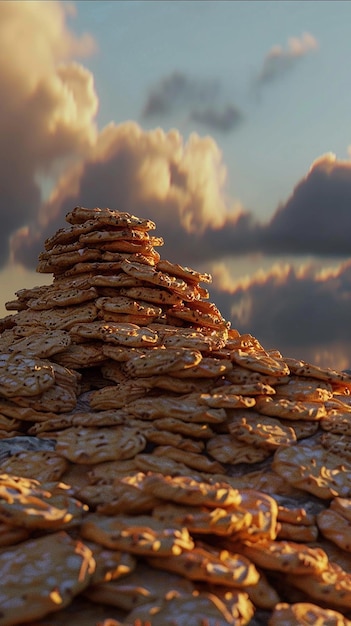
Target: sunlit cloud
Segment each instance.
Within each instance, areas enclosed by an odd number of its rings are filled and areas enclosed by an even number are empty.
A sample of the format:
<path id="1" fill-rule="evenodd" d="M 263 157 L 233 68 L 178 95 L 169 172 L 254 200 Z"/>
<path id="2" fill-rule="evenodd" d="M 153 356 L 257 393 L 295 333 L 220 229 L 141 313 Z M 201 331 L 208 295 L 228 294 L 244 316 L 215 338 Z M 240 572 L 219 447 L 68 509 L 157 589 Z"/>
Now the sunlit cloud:
<path id="1" fill-rule="evenodd" d="M 35 219 L 41 200 L 41 190 L 38 181 L 41 174 L 48 174 L 66 161 L 82 155 L 94 143 L 97 131 L 94 121 L 98 103 L 92 74 L 75 60 L 79 57 L 84 57 L 95 52 L 94 40 L 87 34 L 77 37 L 67 26 L 67 12 L 73 17 L 73 6 L 62 3 L 29 1 L 25 2 L 0 2 L 0 37 L 2 49 L 0 60 L 0 132 L 2 139 L 0 147 L 0 185 L 1 191 L 0 210 L 6 217 L 2 224 L 0 239 L 0 264 L 6 263 L 8 255 L 8 240 L 14 230 Z"/>
<path id="2" fill-rule="evenodd" d="M 315 37 L 309 33 L 303 33 L 301 37 L 290 37 L 285 48 L 280 45 L 273 46 L 267 54 L 263 62 L 262 67 L 257 77 L 257 82 L 261 84 L 267 83 L 277 79 L 283 76 L 293 68 L 300 59 L 308 54 L 317 50 L 319 45 Z"/>

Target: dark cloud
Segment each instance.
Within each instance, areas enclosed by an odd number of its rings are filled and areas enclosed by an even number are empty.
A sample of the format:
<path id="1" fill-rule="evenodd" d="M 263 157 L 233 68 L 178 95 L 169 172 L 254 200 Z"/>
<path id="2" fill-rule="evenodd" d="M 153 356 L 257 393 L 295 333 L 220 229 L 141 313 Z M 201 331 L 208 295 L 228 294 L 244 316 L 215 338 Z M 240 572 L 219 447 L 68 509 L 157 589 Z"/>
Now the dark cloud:
<path id="1" fill-rule="evenodd" d="M 351 246 L 349 234 L 351 227 L 351 161 L 341 161 L 329 154 L 321 157 L 314 162 L 305 178 L 298 183 L 288 201 L 280 206 L 270 221 L 262 230 L 262 251 L 271 254 L 289 254 L 298 255 L 309 254 L 321 256 L 351 256 Z"/>
<path id="2" fill-rule="evenodd" d="M 318 43 L 314 36 L 309 33 L 304 33 L 300 38 L 296 37 L 289 38 L 286 50 L 278 45 L 273 47 L 266 56 L 261 69 L 257 77 L 257 83 L 262 84 L 271 82 L 283 76 L 293 68 L 300 59 L 318 48 Z"/>
<path id="3" fill-rule="evenodd" d="M 240 124 L 241 124 L 244 118 L 243 115 L 238 108 L 233 105 L 227 105 L 224 109 L 220 110 L 209 108 L 193 110 L 190 115 L 190 120 L 206 126 L 214 131 L 225 132 L 230 132 Z"/>
<path id="4" fill-rule="evenodd" d="M 217 95 L 220 88 L 218 80 L 212 80 L 196 78 L 191 78 L 184 73 L 179 71 L 175 71 L 169 75 L 163 78 L 150 91 L 142 110 L 142 118 L 165 116 L 182 107 L 190 107 L 195 104 L 212 103 L 216 100 Z"/>
<path id="5" fill-rule="evenodd" d="M 342 368 L 349 366 L 351 359 L 351 331 L 349 322 L 351 314 L 351 261 L 347 261 L 337 268 L 321 271 L 314 270 L 310 265 L 296 270 L 290 266 L 276 266 L 267 272 L 260 272 L 246 280 L 232 282 L 224 266 L 218 266 L 214 273 L 214 287 L 210 293 L 225 316 L 230 319 L 234 328 L 238 328 L 242 333 L 247 332 L 257 337 L 267 349 L 272 348 L 279 349 L 284 355 L 316 362 L 322 362 Z"/>

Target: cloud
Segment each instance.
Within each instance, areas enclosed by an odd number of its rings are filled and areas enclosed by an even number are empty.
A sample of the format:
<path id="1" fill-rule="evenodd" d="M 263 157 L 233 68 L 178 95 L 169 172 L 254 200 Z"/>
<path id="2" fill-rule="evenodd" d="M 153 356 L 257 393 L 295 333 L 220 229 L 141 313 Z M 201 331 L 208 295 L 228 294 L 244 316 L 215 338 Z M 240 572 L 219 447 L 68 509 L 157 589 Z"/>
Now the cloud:
<path id="1" fill-rule="evenodd" d="M 311 254 L 318 256 L 349 256 L 351 252 L 349 232 L 351 228 L 351 160 L 339 160 L 332 154 L 326 154 L 317 159 L 311 166 L 306 176 L 297 184 L 288 200 L 278 208 L 269 222 L 263 227 L 261 237 L 262 243 L 260 251 L 271 254 L 292 254 L 296 255 Z"/>
<path id="2" fill-rule="evenodd" d="M 2 223 L 0 239 L 0 265 L 6 261 L 8 254 L 8 240 L 14 230 L 32 219 L 36 219 L 37 209 L 41 202 L 41 194 L 38 178 L 44 173 L 49 174 L 65 160 L 83 154 L 95 140 L 96 132 L 94 121 L 98 103 L 92 74 L 73 59 L 91 54 L 96 47 L 90 35 L 75 36 L 66 25 L 68 14 L 73 17 L 73 5 L 54 2 L 28 2 L 0 2 L 0 36 L 2 51 L 0 58 L 0 134 L 2 139 L 0 147 L 0 186 L 1 190 L 0 205 L 1 214 L 7 218 Z"/>
<path id="3" fill-rule="evenodd" d="M 88 157 L 71 167 L 61 178 L 48 201 L 43 205 L 36 221 L 19 230 L 12 238 L 11 246 L 13 259 L 26 265 L 33 266 L 47 236 L 63 225 L 65 213 L 78 203 L 88 206 L 107 206 L 154 219 L 158 227 L 158 232 L 166 239 L 165 254 L 179 261 L 179 246 L 181 241 L 181 258 L 205 260 L 212 246 L 221 246 L 221 237 L 215 244 L 208 233 L 220 233 L 224 227 L 241 230 L 246 218 L 240 204 L 226 197 L 225 190 L 227 171 L 222 160 L 222 154 L 214 140 L 209 137 L 201 137 L 193 133 L 186 142 L 177 130 L 172 130 L 167 133 L 159 128 L 145 132 L 137 123 L 129 122 L 118 125 L 110 124 L 100 132 Z"/>
<path id="4" fill-rule="evenodd" d="M 158 120 L 162 117 L 168 117 L 180 111 L 184 112 L 188 122 L 193 125 L 194 122 L 206 127 L 211 131 L 223 133 L 231 131 L 243 122 L 244 116 L 238 107 L 233 104 L 221 104 L 221 86 L 219 80 L 191 77 L 182 72 L 176 71 L 160 80 L 149 92 L 141 114 L 142 119 L 154 119 Z"/>
<path id="5" fill-rule="evenodd" d="M 239 109 L 233 105 L 227 105 L 224 109 L 218 110 L 208 107 L 203 110 L 199 109 L 191 111 L 190 120 L 202 124 L 215 131 L 224 132 L 229 132 L 243 122 L 243 116 Z"/>
<path id="6" fill-rule="evenodd" d="M 142 117 L 147 118 L 165 116 L 182 107 L 187 107 L 201 103 L 213 103 L 217 96 L 219 88 L 219 84 L 217 80 L 212 80 L 189 77 L 185 73 L 178 71 L 174 71 L 170 75 L 163 78 L 150 90 L 142 110 Z"/>
<path id="7" fill-rule="evenodd" d="M 277 348 L 286 356 L 305 359 L 311 362 L 328 362 L 341 369 L 346 368 L 350 361 L 351 345 L 351 335 L 349 330 L 351 311 L 351 259 L 335 268 L 320 270 L 310 264 L 294 269 L 290 264 L 282 265 L 278 264 L 265 272 L 261 270 L 252 276 L 238 280 L 232 280 L 226 266 L 217 263 L 212 270 L 214 288 L 211 293 L 222 312 L 241 333 L 247 332 L 257 337 L 266 348 Z"/>
<path id="8" fill-rule="evenodd" d="M 315 37 L 309 33 L 303 33 L 302 37 L 293 37 L 289 38 L 285 49 L 279 45 L 273 46 L 264 59 L 262 67 L 257 77 L 257 83 L 262 84 L 271 82 L 283 76 L 292 69 L 301 58 L 318 49 L 318 43 Z"/>

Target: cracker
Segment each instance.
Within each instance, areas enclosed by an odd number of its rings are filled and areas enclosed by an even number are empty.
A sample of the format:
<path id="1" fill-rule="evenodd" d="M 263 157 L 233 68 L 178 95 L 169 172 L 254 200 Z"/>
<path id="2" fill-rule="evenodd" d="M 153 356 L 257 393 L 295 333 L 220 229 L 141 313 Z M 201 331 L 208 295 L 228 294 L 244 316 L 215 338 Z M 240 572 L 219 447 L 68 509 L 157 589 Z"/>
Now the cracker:
<path id="1" fill-rule="evenodd" d="M 206 550 L 205 548 L 195 546 L 191 551 L 187 550 L 172 556 L 172 559 L 165 559 L 158 556 L 150 556 L 147 561 L 154 567 L 181 575 L 188 579 L 196 581 L 204 581 L 228 587 L 241 588 L 246 586 L 255 584 L 259 578 L 259 574 L 255 566 L 245 556 L 225 551 Z"/>
<path id="2" fill-rule="evenodd" d="M 241 441 L 257 447 L 262 447 L 269 450 L 274 450 L 283 445 L 290 445 L 296 442 L 296 436 L 294 430 L 288 426 L 283 426 L 281 422 L 277 419 L 263 416 L 256 412 L 251 412 L 247 411 L 244 415 L 240 414 L 228 424 L 229 433 Z"/>
<path id="3" fill-rule="evenodd" d="M 322 445 L 327 451 L 337 455 L 342 459 L 345 459 L 346 462 L 351 463 L 351 437 L 346 435 L 339 436 L 341 435 L 331 432 L 324 432 L 321 436 L 319 441 Z"/>
<path id="4" fill-rule="evenodd" d="M 111 460 L 121 460 L 131 458 L 145 448 L 146 440 L 143 434 L 136 429 L 123 426 L 112 426 L 107 428 L 81 427 L 72 427 L 56 433 L 51 433 L 50 437 L 56 439 L 56 452 L 72 462 L 80 464 L 84 464 L 88 463 L 93 464 Z"/>
<path id="5" fill-rule="evenodd" d="M 78 594 L 87 587 L 95 568 L 95 563 L 91 550 L 80 541 L 72 538 L 64 532 L 56 532 L 45 536 L 31 539 L 0 553 L 0 566 L 2 577 L 0 593 L 1 615 L 1 625 L 7 626 L 35 620 L 62 609 L 72 602 L 72 598 Z M 40 555 L 39 559 L 33 559 L 33 555 Z"/>
<path id="6" fill-rule="evenodd" d="M 230 360 L 219 359 L 211 357 L 202 357 L 200 363 L 191 367 L 191 369 L 184 369 L 176 370 L 171 374 L 178 378 L 215 378 L 226 375 L 232 368 L 232 364 Z"/>
<path id="7" fill-rule="evenodd" d="M 24 450 L 13 453 L 7 460 L 2 461 L 0 470 L 4 473 L 29 478 L 35 476 L 37 480 L 42 482 L 51 481 L 58 481 L 63 475 L 68 468 L 68 462 L 63 458 L 57 455 L 54 451 L 44 450 L 31 451 L 27 450 Z"/>
<path id="8" fill-rule="evenodd" d="M 222 391 L 216 391 L 214 390 L 209 393 L 205 393 L 201 394 L 200 398 L 200 402 L 210 407 L 217 408 L 233 409 L 246 408 L 248 409 L 254 407 L 256 403 L 255 398 L 236 394 L 234 393 Z"/>
<path id="9" fill-rule="evenodd" d="M 137 399 L 146 396 L 148 389 L 139 384 L 139 380 L 131 380 L 122 382 L 124 383 L 111 386 L 105 386 L 105 387 L 92 392 L 89 401 L 90 407 L 95 410 L 105 410 L 122 408 Z"/>
<path id="10" fill-rule="evenodd" d="M 30 311 L 32 310 L 20 311 L 17 315 L 17 322 L 20 324 L 33 326 L 38 325 L 49 330 L 68 330 L 77 323 L 81 323 L 93 321 L 97 318 L 97 313 L 98 311 L 94 303 L 89 302 L 84 304 L 68 307 L 64 307 L 48 310 L 50 311 Z"/>
<path id="11" fill-rule="evenodd" d="M 22 478 L 7 474 L 0 474 L 0 520 L 11 525 L 32 529 L 59 529 L 79 524 L 82 520 L 88 509 L 85 505 L 66 494 L 64 487 L 60 489 L 60 483 L 52 493 L 42 488 L 39 482 L 35 480 Z"/>
<path id="12" fill-rule="evenodd" d="M 184 462 L 190 469 L 196 469 L 194 470 L 210 473 L 224 473 L 224 467 L 217 461 L 208 458 L 204 455 L 195 452 L 187 451 L 185 455 L 183 449 L 179 449 L 170 445 L 161 445 L 154 448 L 153 454 L 157 456 L 169 458 L 180 462 Z"/>
<path id="13" fill-rule="evenodd" d="M 322 499 L 330 499 L 335 496 L 348 497 L 350 493 L 351 485 L 351 465 L 339 458 L 339 456 L 327 451 L 321 446 L 301 444 L 279 449 L 275 452 L 272 465 L 273 469 L 291 484 L 317 496 Z"/>
<path id="14" fill-rule="evenodd" d="M 121 227 L 131 227 L 142 230 L 152 230 L 156 228 L 155 223 L 149 219 L 140 218 L 126 212 L 122 212 L 108 208 L 86 208 L 81 206 L 77 206 L 71 211 L 66 214 L 65 219 L 71 224 L 80 224 L 93 219 L 98 223 L 102 225 Z"/>
<path id="15" fill-rule="evenodd" d="M 88 593 L 90 599 L 110 605 L 120 607 L 126 611 L 130 611 L 134 608 L 147 602 L 156 602 L 162 600 L 165 596 L 170 594 L 175 595 L 187 593 L 191 593 L 195 588 L 192 582 L 176 574 L 169 573 L 167 577 L 159 570 L 152 568 L 146 563 L 138 561 L 136 566 L 131 573 L 116 580 L 115 579 L 96 585 L 90 586 Z"/>
<path id="16" fill-rule="evenodd" d="M 344 382 L 348 384 L 351 382 L 351 377 L 349 373 L 334 370 L 330 368 L 324 368 L 307 362 L 303 360 L 299 360 L 291 358 L 284 358 L 291 372 L 298 376 L 310 377 L 313 378 L 330 383 L 337 383 Z"/>
<path id="17" fill-rule="evenodd" d="M 28 357 L 15 353 L 0 353 L 0 394 L 6 398 L 12 398 L 18 395 L 26 397 L 34 396 L 47 390 L 54 385 L 55 381 L 53 368 L 49 362 L 33 357 Z"/>
<path id="18" fill-rule="evenodd" d="M 136 465 L 140 471 L 140 475 L 144 473 L 149 473 L 149 472 L 161 474 L 167 476 L 189 476 L 189 466 L 182 462 L 171 458 L 163 457 L 147 453 L 142 453 L 135 456 Z M 196 480 L 202 480 L 203 475 L 201 472 L 197 473 L 192 469 L 191 475 Z M 135 481 L 139 486 L 139 478 Z M 134 478 L 131 479 L 134 485 Z"/>
<path id="19" fill-rule="evenodd" d="M 241 349 L 239 349 L 232 352 L 232 360 L 237 364 L 251 370 L 271 376 L 287 376 L 290 372 L 289 367 L 283 359 L 275 358 L 271 357 L 267 352 L 262 351 L 262 353 L 254 351 L 251 353 Z"/>
<path id="20" fill-rule="evenodd" d="M 272 541 L 276 539 L 278 527 L 277 523 L 278 515 L 278 506 L 276 501 L 273 497 L 269 495 L 251 488 L 239 490 L 241 499 L 240 507 L 250 513 L 252 517 L 249 528 L 244 527 L 240 531 L 240 539 L 244 541 L 247 540 L 253 542 L 264 540 Z M 233 539 L 235 542 L 235 535 Z M 230 537 L 229 544 L 230 546 Z"/>
<path id="21" fill-rule="evenodd" d="M 305 574 L 319 572 L 323 571 L 328 565 L 328 555 L 320 548 L 312 548 L 304 544 L 296 543 L 291 541 L 275 540 L 270 540 L 267 539 L 253 542 L 246 541 L 241 546 L 242 552 L 259 567 L 263 567 L 265 569 L 283 572 L 290 572 L 296 574 Z"/>
<path id="22" fill-rule="evenodd" d="M 215 308 L 213 312 L 205 312 L 201 310 L 198 302 L 196 302 L 196 308 L 191 308 L 190 303 L 173 305 L 167 312 L 167 318 L 171 320 L 174 319 L 179 319 L 188 323 L 213 329 L 225 329 L 228 327 L 228 323 L 219 313 Z"/>
<path id="23" fill-rule="evenodd" d="M 95 542 L 89 541 L 85 541 L 85 545 L 91 549 L 96 565 L 95 570 L 91 576 L 88 593 L 89 597 L 92 586 L 103 584 L 109 581 L 115 581 L 132 573 L 136 567 L 137 563 L 136 559 L 130 553 L 108 549 Z"/>
<path id="24" fill-rule="evenodd" d="M 77 324 L 70 329 L 70 333 L 71 337 L 75 338 L 93 340 L 98 340 L 116 345 L 132 347 L 143 347 L 157 344 L 158 340 L 158 336 L 156 332 L 148 328 L 140 328 L 138 325 L 129 323 L 117 323 L 97 321 L 85 324 Z"/>
<path id="25" fill-rule="evenodd" d="M 58 290 L 49 294 L 44 295 L 42 298 L 38 298 L 34 300 L 30 300 L 28 303 L 28 308 L 35 310 L 45 310 L 57 307 L 62 307 L 75 305 L 94 300 L 96 299 L 98 295 L 97 290 L 93 287 L 84 289 L 82 288 L 75 288 L 65 289 L 64 291 Z"/>
<path id="26" fill-rule="evenodd" d="M 148 556 L 156 554 L 164 556 L 172 556 L 171 560 L 185 550 L 192 550 L 194 543 L 185 527 L 175 526 L 171 527 L 147 515 L 142 515 L 135 517 L 124 515 L 118 515 L 110 517 L 94 514 L 90 514 L 87 520 L 83 522 L 80 531 L 83 538 L 92 540 L 104 546 L 112 549 L 125 550 L 133 554 Z"/>
<path id="27" fill-rule="evenodd" d="M 213 409 L 199 403 L 199 394 L 195 393 L 177 397 L 169 396 L 147 397 L 136 400 L 128 405 L 128 411 L 133 417 L 149 420 L 160 418 L 173 418 L 183 420 L 190 423 L 220 423 L 226 420 L 226 414 L 224 409 Z"/>
<path id="28" fill-rule="evenodd" d="M 144 354 L 133 356 L 128 360 L 124 366 L 125 373 L 134 377 L 143 377 L 156 374 L 164 374 L 169 372 L 173 373 L 185 369 L 193 368 L 200 363 L 202 356 L 198 350 L 193 350 L 185 348 L 175 349 L 177 348 L 170 348 L 166 349 L 162 347 L 157 347 Z"/>
<path id="29" fill-rule="evenodd" d="M 199 272 L 187 267 L 184 267 L 178 264 L 172 263 L 170 261 L 162 259 L 157 265 L 157 269 L 187 281 L 198 283 L 199 282 L 211 283 L 212 279 L 211 275 L 207 273 L 203 273 Z"/>
<path id="30" fill-rule="evenodd" d="M 165 289 L 159 288 L 148 287 L 144 286 L 145 287 L 130 287 L 121 288 L 120 291 L 121 296 L 125 296 L 133 299 L 145 301 L 151 303 L 163 305 L 169 305 L 178 304 L 182 302 L 181 296 L 173 293 Z"/>
<path id="31" fill-rule="evenodd" d="M 101 297 L 96 300 L 96 305 L 98 309 L 113 313 L 124 313 L 145 316 L 156 317 L 162 314 L 162 307 L 152 306 L 148 302 L 140 300 L 135 300 L 126 296 L 116 296 L 112 298 Z"/>
<path id="32" fill-rule="evenodd" d="M 351 500 L 347 498 L 336 497 L 331 501 L 329 509 L 321 510 L 317 516 L 317 520 L 318 526 L 322 534 L 328 539 L 347 552 L 351 552 L 351 545 L 349 533 L 351 518 Z"/>
<path id="33" fill-rule="evenodd" d="M 246 441 L 242 441 L 235 439 L 232 435 L 224 434 L 218 434 L 209 439 L 206 445 L 207 453 L 212 457 L 222 463 L 233 465 L 237 465 L 243 463 L 252 464 L 260 462 L 269 457 L 271 453 L 270 449 L 253 445 L 249 445 Z"/>
<path id="34" fill-rule="evenodd" d="M 289 382 L 289 376 L 285 375 L 277 376 L 263 373 L 246 368 L 237 364 L 234 364 L 230 372 L 226 376 L 227 380 L 232 384 L 237 385 L 235 384 L 243 385 L 259 383 L 263 385 L 269 385 L 274 387 L 281 384 Z M 230 350 L 228 358 L 231 358 L 231 352 Z"/>
<path id="35" fill-rule="evenodd" d="M 97 342 L 84 342 L 86 343 L 74 344 L 73 343 L 64 350 L 55 356 L 55 362 L 67 368 L 79 369 L 85 367 L 92 367 L 102 363 L 107 359 L 103 352 L 101 343 Z"/>
<path id="36" fill-rule="evenodd" d="M 279 384 L 276 388 L 277 397 L 286 397 L 290 400 L 320 402 L 324 402 L 331 399 L 333 395 L 333 389 L 331 384 L 327 382 L 315 380 L 298 376 L 291 375 L 289 382 L 283 384 Z"/>
<path id="37" fill-rule="evenodd" d="M 152 626 L 163 626 L 169 622 L 177 626 L 185 626 L 190 623 L 194 626 L 228 626 L 241 626 L 248 624 L 254 613 L 254 608 L 246 593 L 234 590 L 220 599 L 217 595 L 205 592 L 193 592 L 192 594 L 168 595 L 161 601 L 144 604 L 136 608 L 129 614 L 128 618 L 134 624 L 148 624 L 152 622 Z"/>
<path id="38" fill-rule="evenodd" d="M 183 506 L 176 504 L 168 503 L 159 505 L 154 507 L 152 515 L 156 518 L 169 523 L 176 523 L 177 525 L 186 526 L 191 533 L 204 534 L 208 534 L 212 533 L 216 535 L 223 536 L 230 535 L 239 531 L 244 527 L 249 527 L 252 518 L 251 514 L 238 507 L 231 509 L 224 509 L 220 507 L 210 509 L 210 508 L 195 506 Z"/>
<path id="39" fill-rule="evenodd" d="M 274 417 L 281 417 L 285 419 L 302 420 L 312 421 L 315 420 L 319 420 L 327 414 L 327 412 L 324 404 L 318 402 L 290 400 L 286 398 L 277 398 L 269 396 L 261 396 L 256 399 L 256 408 L 259 413 Z"/>
<path id="40" fill-rule="evenodd" d="M 212 484 L 195 480 L 188 476 L 178 476 L 172 477 L 159 474 L 151 474 L 141 479 L 140 488 L 159 497 L 159 498 L 184 504 L 199 505 L 214 507 L 220 506 L 225 508 L 231 506 L 240 505 L 242 500 L 241 494 L 238 490 L 233 488 L 227 483 L 220 483 L 216 482 Z"/>
<path id="41" fill-rule="evenodd" d="M 71 339 L 69 333 L 63 330 L 53 330 L 45 332 L 44 334 L 39 333 L 18 339 L 12 342 L 8 349 L 9 352 L 14 353 L 22 353 L 26 355 L 45 359 L 65 350 L 71 343 Z"/>
<path id="42" fill-rule="evenodd" d="M 46 413 L 51 412 L 61 413 L 73 410 L 76 406 L 77 402 L 76 389 L 60 385 L 55 385 L 38 396 L 27 397 L 19 396 L 13 396 L 11 400 L 20 407 L 29 407 L 39 412 L 41 411 Z"/>
<path id="43" fill-rule="evenodd" d="M 299 589 L 308 594 L 311 599 L 324 604 L 326 597 L 330 606 L 342 609 L 351 609 L 351 574 L 343 570 L 338 566 L 330 563 L 320 572 L 312 572 L 307 575 L 288 574 L 286 578 L 287 584 Z"/>
<path id="44" fill-rule="evenodd" d="M 286 602 L 279 602 L 274 608 L 269 620 L 269 626 L 300 626 L 303 624 L 328 624 L 331 626 L 351 626 L 351 621 L 339 612 L 332 609 L 324 608 L 310 602 L 301 602 L 290 604 Z"/>

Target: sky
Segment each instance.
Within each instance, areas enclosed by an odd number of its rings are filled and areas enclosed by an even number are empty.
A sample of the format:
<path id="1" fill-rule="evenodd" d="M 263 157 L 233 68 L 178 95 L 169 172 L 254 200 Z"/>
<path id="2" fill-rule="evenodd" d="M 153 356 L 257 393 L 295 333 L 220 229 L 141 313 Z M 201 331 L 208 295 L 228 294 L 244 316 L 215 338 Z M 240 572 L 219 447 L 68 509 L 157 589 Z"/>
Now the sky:
<path id="1" fill-rule="evenodd" d="M 165 243 L 159 250 L 162 258 L 213 274 L 210 296 L 234 328 L 255 336 L 266 349 L 279 349 L 283 355 L 338 369 L 351 368 L 351 96 L 349 68 L 351 3 L 336 0 L 310 1 L 133 0 L 60 2 L 0 1 L 0 210 L 3 224 L 0 233 L 0 316 L 9 315 L 4 303 L 13 300 L 17 290 L 51 283 L 52 276 L 34 271 L 46 238 L 66 225 L 64 215 L 78 204 L 89 207 L 106 206 L 154 220 Z"/>

